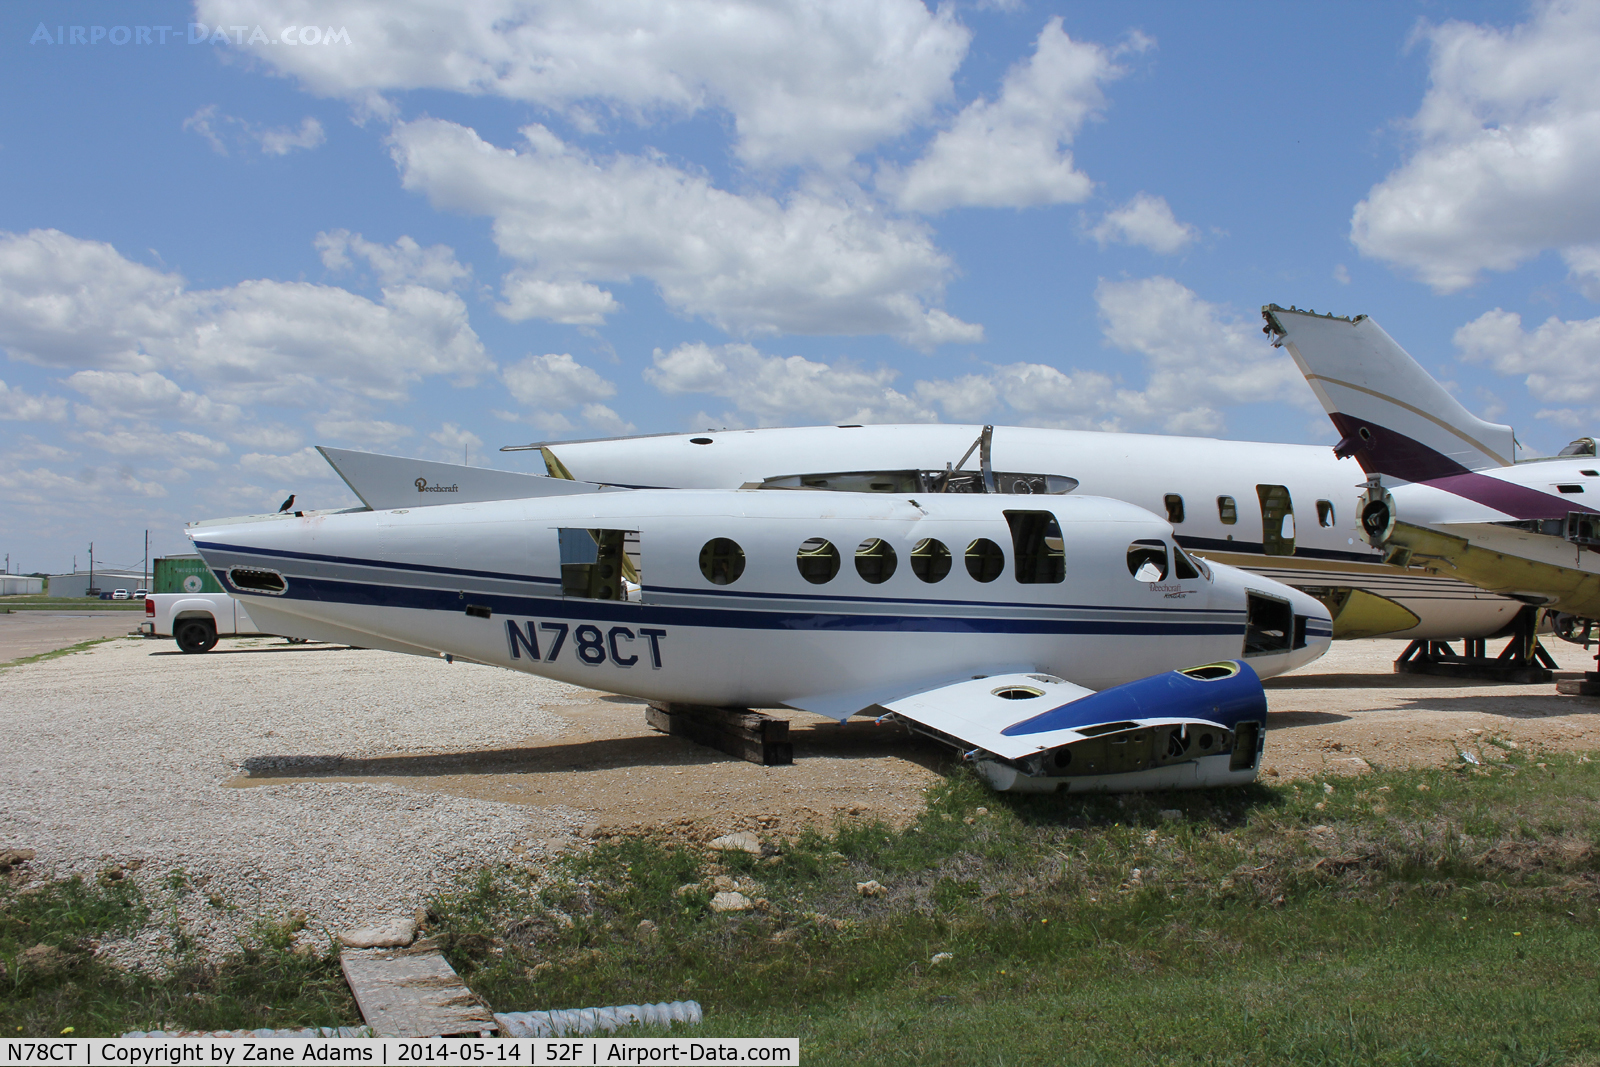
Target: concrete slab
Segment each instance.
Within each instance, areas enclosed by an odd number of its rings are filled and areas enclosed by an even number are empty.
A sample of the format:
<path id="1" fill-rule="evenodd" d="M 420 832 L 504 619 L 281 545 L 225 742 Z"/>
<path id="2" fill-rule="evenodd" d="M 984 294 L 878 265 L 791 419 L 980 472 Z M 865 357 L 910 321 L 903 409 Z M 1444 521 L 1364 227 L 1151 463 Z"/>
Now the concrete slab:
<path id="1" fill-rule="evenodd" d="M 136 629 L 144 620 L 144 613 L 131 611 L 101 612 L 63 612 L 27 611 L 0 615 L 0 664 L 68 647 L 87 640 L 123 636 Z"/>

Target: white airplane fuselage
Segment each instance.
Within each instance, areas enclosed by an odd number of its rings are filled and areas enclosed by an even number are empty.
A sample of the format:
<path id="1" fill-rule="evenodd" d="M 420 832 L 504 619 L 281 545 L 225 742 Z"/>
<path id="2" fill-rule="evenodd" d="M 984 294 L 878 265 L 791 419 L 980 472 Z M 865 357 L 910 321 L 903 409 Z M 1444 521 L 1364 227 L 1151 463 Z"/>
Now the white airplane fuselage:
<path id="1" fill-rule="evenodd" d="M 1214 562 L 1233 565 L 1298 588 L 1327 592 L 1354 588 L 1391 602 L 1416 618 L 1386 636 L 1431 639 L 1486 636 L 1507 626 L 1523 605 L 1448 576 L 1389 565 L 1363 540 L 1356 501 L 1366 477 L 1354 459 L 1336 459 L 1327 447 L 1020 427 L 995 427 L 992 466 L 996 470 L 1069 476 L 1081 483 L 1073 493 L 1112 497 L 1169 517 L 1178 543 Z M 979 425 L 929 425 L 769 428 L 555 443 L 548 446 L 577 479 L 640 487 L 733 488 L 784 475 L 835 471 L 940 469 L 960 459 L 983 428 Z M 1263 505 L 1279 486 L 1293 516 L 1290 526 L 1268 530 Z M 1348 616 L 1352 636 L 1375 635 Z"/>
<path id="2" fill-rule="evenodd" d="M 266 630 L 426 655 L 446 654 L 645 699 L 722 706 L 807 708 L 843 718 L 890 694 L 1005 669 L 1042 671 L 1095 690 L 1197 663 L 1243 657 L 1262 677 L 1281 673 L 1321 656 L 1331 637 L 1329 614 L 1316 599 L 1257 575 L 1218 565 L 1187 577 L 1168 524 L 1129 503 L 1086 496 L 900 496 L 816 492 L 642 490 L 523 500 L 200 523 L 187 531 L 210 567 Z M 637 592 L 575 587 L 602 572 L 581 551 L 594 543 L 624 545 L 641 578 Z M 1285 621 L 1246 655 L 1247 614 L 1266 607 Z M 1131 573 L 1130 546 L 1159 557 L 1164 577 Z M 821 582 L 806 579 L 798 555 L 806 545 L 812 577 L 826 575 L 828 555 L 815 538 L 837 547 L 837 573 Z M 857 546 L 876 540 L 879 544 L 859 573 Z M 950 553 L 941 570 L 932 541 Z"/>

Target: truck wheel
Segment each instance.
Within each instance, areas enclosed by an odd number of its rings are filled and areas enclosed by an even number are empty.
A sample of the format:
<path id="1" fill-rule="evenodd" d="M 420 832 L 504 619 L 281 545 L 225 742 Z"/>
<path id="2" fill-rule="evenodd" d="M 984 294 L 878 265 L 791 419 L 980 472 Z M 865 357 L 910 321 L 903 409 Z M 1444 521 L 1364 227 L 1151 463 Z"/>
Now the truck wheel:
<path id="1" fill-rule="evenodd" d="M 186 653 L 201 653 L 210 651 L 216 644 L 218 639 L 214 623 L 206 619 L 191 619 L 181 621 L 177 626 L 174 634 L 175 640 L 181 650 Z"/>

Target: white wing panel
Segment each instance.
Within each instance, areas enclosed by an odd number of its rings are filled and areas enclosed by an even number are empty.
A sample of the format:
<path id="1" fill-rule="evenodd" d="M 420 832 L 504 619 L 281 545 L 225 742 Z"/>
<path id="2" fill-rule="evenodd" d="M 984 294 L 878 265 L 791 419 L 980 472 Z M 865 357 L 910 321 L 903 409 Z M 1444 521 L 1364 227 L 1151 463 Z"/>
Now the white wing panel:
<path id="1" fill-rule="evenodd" d="M 1047 675 L 1027 673 L 1008 673 L 963 681 L 880 705 L 902 717 L 1007 759 L 1017 759 L 1029 754 L 1082 739 L 1075 730 L 1058 730 L 1010 737 L 1002 733 L 1006 728 L 1092 694 L 1092 690 Z"/>

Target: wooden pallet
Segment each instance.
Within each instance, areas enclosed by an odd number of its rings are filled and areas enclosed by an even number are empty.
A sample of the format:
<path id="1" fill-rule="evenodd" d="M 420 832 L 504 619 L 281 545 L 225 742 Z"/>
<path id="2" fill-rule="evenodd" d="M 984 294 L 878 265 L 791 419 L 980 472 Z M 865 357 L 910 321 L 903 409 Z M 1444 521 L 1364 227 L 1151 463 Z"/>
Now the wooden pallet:
<path id="1" fill-rule="evenodd" d="M 653 728 L 764 766 L 793 764 L 793 746 L 789 739 L 789 722 L 754 711 L 651 701 L 646 709 L 646 720 Z"/>
<path id="2" fill-rule="evenodd" d="M 377 1036 L 405 1038 L 487 1034 L 498 1027 L 490 1009 L 466 988 L 440 952 L 435 942 L 424 940 L 408 948 L 360 950 L 344 950 L 341 954 L 341 967 L 363 1017 Z"/>

